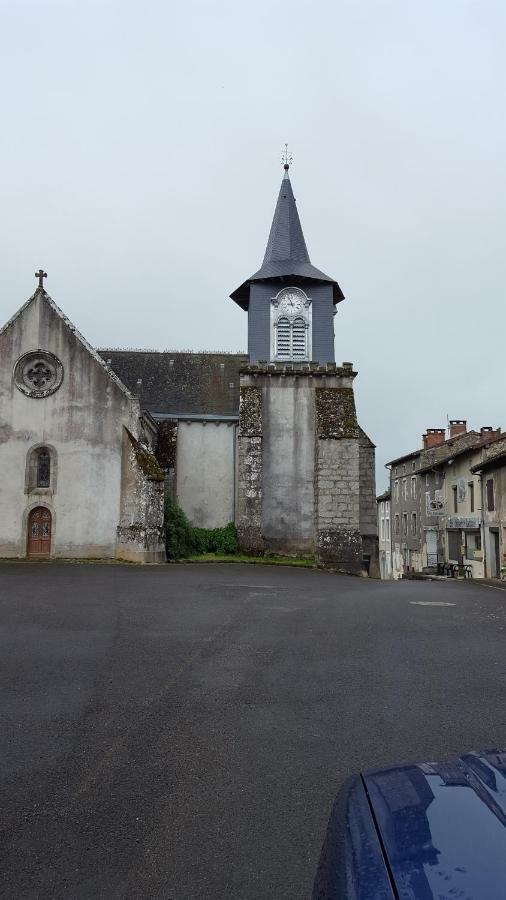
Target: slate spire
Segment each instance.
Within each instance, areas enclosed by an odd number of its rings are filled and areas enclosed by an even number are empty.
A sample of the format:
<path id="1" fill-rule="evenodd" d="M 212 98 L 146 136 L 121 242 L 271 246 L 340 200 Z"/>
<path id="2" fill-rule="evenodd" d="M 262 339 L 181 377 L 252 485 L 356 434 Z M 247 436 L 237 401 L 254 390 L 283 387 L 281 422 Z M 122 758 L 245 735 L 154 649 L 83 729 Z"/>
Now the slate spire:
<path id="1" fill-rule="evenodd" d="M 304 237 L 289 176 L 289 161 L 285 160 L 283 177 L 277 201 L 263 262 L 261 268 L 242 284 L 229 296 L 244 309 L 248 309 L 251 283 L 264 281 L 285 283 L 289 278 L 295 284 L 304 282 L 331 283 L 333 291 L 333 304 L 340 303 L 344 296 L 337 282 L 311 264 Z"/>
<path id="2" fill-rule="evenodd" d="M 274 261 L 287 260 L 310 263 L 310 260 L 303 233 L 289 176 L 289 165 L 285 163 L 285 173 L 281 185 L 268 240 L 263 263 L 264 264 Z"/>

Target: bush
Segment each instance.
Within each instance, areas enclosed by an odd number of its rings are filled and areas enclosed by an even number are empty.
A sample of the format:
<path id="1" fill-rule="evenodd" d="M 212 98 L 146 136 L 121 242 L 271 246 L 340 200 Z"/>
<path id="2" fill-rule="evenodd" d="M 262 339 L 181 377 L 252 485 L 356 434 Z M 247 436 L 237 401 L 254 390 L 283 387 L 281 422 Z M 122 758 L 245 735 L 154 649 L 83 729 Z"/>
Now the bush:
<path id="1" fill-rule="evenodd" d="M 166 550 L 168 559 L 179 559 L 207 553 L 230 554 L 237 552 L 237 536 L 234 523 L 229 523 L 226 527 L 211 529 L 205 529 L 192 526 L 183 511 L 172 498 L 167 498 L 165 502 L 165 522 Z"/>

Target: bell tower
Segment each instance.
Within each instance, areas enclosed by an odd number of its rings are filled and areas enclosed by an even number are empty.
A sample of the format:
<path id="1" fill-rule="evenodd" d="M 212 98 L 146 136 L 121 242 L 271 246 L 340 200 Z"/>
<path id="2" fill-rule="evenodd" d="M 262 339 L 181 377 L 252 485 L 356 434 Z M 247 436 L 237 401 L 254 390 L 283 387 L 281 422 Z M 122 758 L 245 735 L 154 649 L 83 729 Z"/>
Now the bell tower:
<path id="1" fill-rule="evenodd" d="M 312 265 L 305 242 L 289 175 L 291 158 L 286 149 L 283 158 L 284 172 L 262 266 L 231 294 L 231 298 L 248 313 L 248 352 L 250 362 L 331 363 L 335 363 L 334 336 L 334 317 L 337 304 L 343 300 L 344 296 L 337 282 Z"/>
<path id="2" fill-rule="evenodd" d="M 240 370 L 240 405 L 237 438 L 237 463 L 236 524 L 241 549 L 254 554 L 312 555 L 319 565 L 346 572 L 374 571 L 377 556 L 376 511 L 374 480 L 374 446 L 357 424 L 353 385 L 356 374 L 351 363 L 335 364 L 333 319 L 335 307 L 345 297 L 336 281 L 311 265 L 289 177 L 290 159 L 284 155 L 284 173 L 262 267 L 230 295 L 248 314 L 248 362 Z"/>

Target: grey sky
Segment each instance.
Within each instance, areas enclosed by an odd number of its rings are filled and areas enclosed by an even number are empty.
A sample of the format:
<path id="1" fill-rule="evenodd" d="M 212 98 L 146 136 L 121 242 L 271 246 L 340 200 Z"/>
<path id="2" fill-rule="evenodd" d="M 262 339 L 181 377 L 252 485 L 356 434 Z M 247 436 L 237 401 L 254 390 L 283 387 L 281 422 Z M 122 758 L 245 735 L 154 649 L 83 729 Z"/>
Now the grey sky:
<path id="1" fill-rule="evenodd" d="M 35 288 L 34 268 L 46 267 L 50 294 L 95 346 L 243 350 L 246 345 L 246 316 L 227 295 L 260 266 L 282 174 L 280 155 L 285 140 L 293 150 L 292 182 L 312 263 L 338 280 L 346 296 L 336 319 L 336 359 L 353 361 L 360 373 L 355 383 L 361 423 L 378 446 L 379 490 L 385 486 L 384 460 L 417 447 L 424 427 L 443 427 L 448 416 L 467 418 L 472 426 L 503 424 L 505 239 L 506 213 L 505 143 L 506 7 L 501 0 L 330 0 L 242 3 L 237 0 L 171 2 L 118 0 L 0 0 L 2 127 L 0 156 L 2 279 L 0 319 L 6 320 Z"/>

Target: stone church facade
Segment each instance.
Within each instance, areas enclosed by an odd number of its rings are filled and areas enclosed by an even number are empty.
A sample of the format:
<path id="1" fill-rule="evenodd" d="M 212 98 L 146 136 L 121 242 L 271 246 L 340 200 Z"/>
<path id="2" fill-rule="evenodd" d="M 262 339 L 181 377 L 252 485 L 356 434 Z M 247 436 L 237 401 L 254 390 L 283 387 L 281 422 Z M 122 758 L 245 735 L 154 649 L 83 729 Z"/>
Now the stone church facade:
<path id="1" fill-rule="evenodd" d="M 333 322 L 337 304 L 345 298 L 337 282 L 311 265 L 286 165 L 262 267 L 230 295 L 248 315 L 248 354 L 98 350 L 91 348 L 46 294 L 41 277 L 38 290 L 0 332 L 0 491 L 4 515 L 0 527 L 0 556 L 113 557 L 145 562 L 163 559 L 163 491 L 172 493 L 194 524 L 214 528 L 235 520 L 242 550 L 250 553 L 313 554 L 320 564 L 340 571 L 378 573 L 373 444 L 357 423 L 353 387 L 354 373 L 352 363 L 335 364 Z"/>

